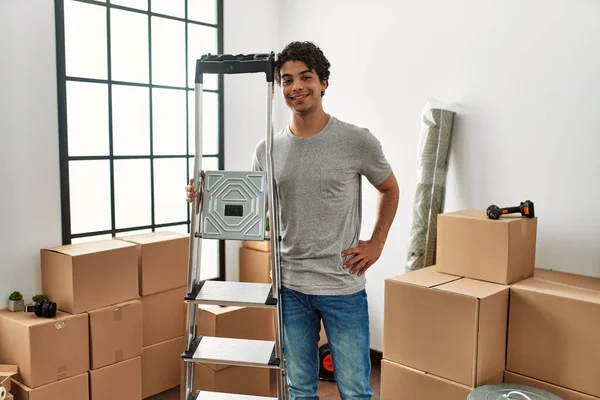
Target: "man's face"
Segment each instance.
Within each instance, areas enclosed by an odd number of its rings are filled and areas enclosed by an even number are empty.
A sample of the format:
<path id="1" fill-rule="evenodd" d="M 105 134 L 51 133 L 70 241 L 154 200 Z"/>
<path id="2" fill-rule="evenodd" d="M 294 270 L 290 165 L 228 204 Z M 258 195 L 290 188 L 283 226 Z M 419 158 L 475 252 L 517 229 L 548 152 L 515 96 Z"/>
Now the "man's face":
<path id="1" fill-rule="evenodd" d="M 306 114 L 320 106 L 321 102 L 321 92 L 325 90 L 327 86 L 326 82 L 322 82 L 315 71 L 308 69 L 305 63 L 298 61 L 287 61 L 280 68 L 282 93 L 288 107 L 298 114 Z"/>

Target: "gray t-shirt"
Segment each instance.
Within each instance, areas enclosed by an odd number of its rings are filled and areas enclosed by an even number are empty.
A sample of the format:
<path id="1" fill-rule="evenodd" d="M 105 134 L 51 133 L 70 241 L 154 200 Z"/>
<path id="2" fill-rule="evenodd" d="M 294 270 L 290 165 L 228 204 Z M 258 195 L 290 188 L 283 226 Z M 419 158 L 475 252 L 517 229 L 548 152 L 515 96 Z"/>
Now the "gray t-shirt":
<path id="1" fill-rule="evenodd" d="M 379 141 L 369 130 L 345 123 L 330 115 L 328 122 L 321 132 L 309 138 L 301 138 L 293 135 L 288 126 L 273 136 L 273 154 L 275 178 L 279 195 L 280 217 L 282 285 L 305 294 L 322 295 L 337 295 L 352 294 L 365 288 L 365 275 L 359 277 L 343 267 L 343 262 L 353 256 L 342 257 L 341 252 L 358 244 L 361 227 L 361 174 L 373 184 L 380 184 L 390 175 L 391 168 L 384 155 Z M 255 147 L 252 170 L 266 171 L 266 138 Z"/>

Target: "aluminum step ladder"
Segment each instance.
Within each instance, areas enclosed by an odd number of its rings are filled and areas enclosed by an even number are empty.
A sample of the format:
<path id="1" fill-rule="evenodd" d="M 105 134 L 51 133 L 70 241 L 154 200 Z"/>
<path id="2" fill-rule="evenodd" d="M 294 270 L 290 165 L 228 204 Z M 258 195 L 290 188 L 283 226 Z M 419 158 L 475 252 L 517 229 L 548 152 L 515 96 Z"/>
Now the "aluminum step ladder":
<path id="1" fill-rule="evenodd" d="M 282 330 L 280 262 L 279 207 L 273 168 L 273 141 L 272 98 L 275 56 L 272 52 L 264 54 L 231 55 L 227 54 L 202 56 L 196 63 L 195 80 L 195 139 L 194 182 L 199 194 L 192 204 L 188 272 L 186 339 L 186 348 L 182 355 L 185 362 L 184 382 L 181 387 L 181 400 L 287 400 L 288 396 Z M 236 171 L 205 171 L 202 178 L 202 118 L 203 74 L 232 74 L 265 73 L 267 85 L 267 171 L 252 172 Z M 270 261 L 272 275 L 272 284 L 201 280 L 201 242 L 205 240 L 271 240 Z M 251 340 L 202 336 L 197 336 L 197 308 L 199 304 L 269 308 L 275 310 L 275 341 Z M 278 397 L 265 397 L 203 391 L 194 392 L 194 367 L 197 362 L 273 369 L 277 370 L 277 387 Z M 267 197 L 270 228 L 270 238 L 265 235 Z"/>

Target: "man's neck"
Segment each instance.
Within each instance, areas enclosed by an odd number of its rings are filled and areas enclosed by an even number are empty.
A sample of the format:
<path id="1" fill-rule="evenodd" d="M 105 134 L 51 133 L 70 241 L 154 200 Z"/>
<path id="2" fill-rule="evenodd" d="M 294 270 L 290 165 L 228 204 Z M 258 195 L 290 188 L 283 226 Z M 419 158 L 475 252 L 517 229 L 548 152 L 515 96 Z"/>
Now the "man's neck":
<path id="1" fill-rule="evenodd" d="M 293 114 L 292 120 L 290 124 L 290 129 L 293 134 L 298 137 L 310 137 L 319 133 L 325 126 L 328 122 L 330 117 L 322 110 L 319 112 L 307 115 Z"/>

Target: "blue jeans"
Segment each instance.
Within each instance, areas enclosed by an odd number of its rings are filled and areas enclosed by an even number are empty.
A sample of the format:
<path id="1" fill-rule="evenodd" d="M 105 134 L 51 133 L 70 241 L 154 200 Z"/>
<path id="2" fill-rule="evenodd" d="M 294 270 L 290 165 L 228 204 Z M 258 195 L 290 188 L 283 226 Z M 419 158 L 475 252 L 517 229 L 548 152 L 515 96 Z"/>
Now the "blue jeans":
<path id="1" fill-rule="evenodd" d="M 372 400 L 372 391 L 370 384 L 371 365 L 370 358 L 370 338 L 367 296 L 365 290 L 349 295 L 307 295 L 283 287 L 282 296 L 284 335 L 284 344 L 290 400 L 318 400 L 317 388 L 319 368 L 318 346 L 321 318 L 322 318 L 330 348 L 333 362 L 335 378 L 342 400 Z"/>

